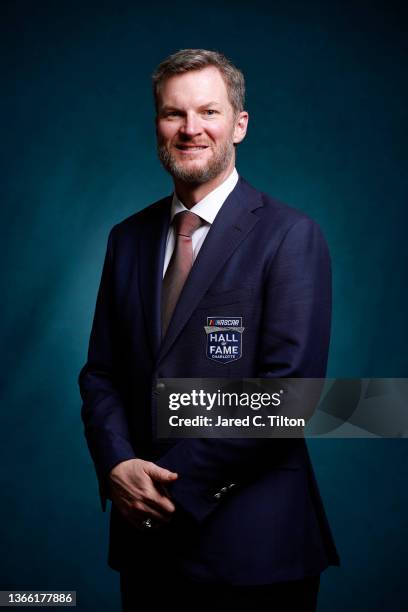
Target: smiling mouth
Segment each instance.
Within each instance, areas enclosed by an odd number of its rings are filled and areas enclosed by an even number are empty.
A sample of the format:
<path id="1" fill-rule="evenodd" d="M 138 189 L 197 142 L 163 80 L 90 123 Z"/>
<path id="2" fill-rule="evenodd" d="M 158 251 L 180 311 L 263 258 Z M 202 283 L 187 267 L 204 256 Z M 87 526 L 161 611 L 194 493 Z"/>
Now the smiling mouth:
<path id="1" fill-rule="evenodd" d="M 206 149 L 209 147 L 206 145 L 176 145 L 176 148 L 181 151 L 190 152 L 201 151 Z"/>

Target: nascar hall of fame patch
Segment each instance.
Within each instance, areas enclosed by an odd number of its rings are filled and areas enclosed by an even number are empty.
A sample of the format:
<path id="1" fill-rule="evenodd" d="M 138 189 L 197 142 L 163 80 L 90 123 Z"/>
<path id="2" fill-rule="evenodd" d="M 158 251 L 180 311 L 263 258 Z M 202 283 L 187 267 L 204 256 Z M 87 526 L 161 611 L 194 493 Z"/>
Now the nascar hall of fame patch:
<path id="1" fill-rule="evenodd" d="M 242 325 L 242 317 L 207 317 L 207 324 L 204 328 L 207 335 L 207 356 L 208 358 L 221 364 L 226 364 L 241 358 L 242 354 L 242 334 L 245 328 Z"/>

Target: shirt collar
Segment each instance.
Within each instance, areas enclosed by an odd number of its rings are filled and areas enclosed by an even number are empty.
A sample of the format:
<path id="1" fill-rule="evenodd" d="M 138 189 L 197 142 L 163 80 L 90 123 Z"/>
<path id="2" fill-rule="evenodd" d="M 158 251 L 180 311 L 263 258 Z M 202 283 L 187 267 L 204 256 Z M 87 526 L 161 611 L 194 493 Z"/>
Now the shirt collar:
<path id="1" fill-rule="evenodd" d="M 209 224 L 213 223 L 215 218 L 223 204 L 238 182 L 239 176 L 235 167 L 230 175 L 218 186 L 190 209 L 187 209 L 174 192 L 172 201 L 171 212 L 171 222 L 175 215 L 182 211 L 189 210 L 200 216 L 205 221 Z"/>

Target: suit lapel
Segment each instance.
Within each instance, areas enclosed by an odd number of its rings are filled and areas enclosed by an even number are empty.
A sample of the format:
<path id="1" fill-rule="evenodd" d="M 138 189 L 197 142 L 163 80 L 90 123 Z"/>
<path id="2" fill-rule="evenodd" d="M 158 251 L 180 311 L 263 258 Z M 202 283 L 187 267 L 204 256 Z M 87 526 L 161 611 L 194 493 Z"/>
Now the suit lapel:
<path id="1" fill-rule="evenodd" d="M 170 214 L 172 197 L 170 196 L 161 201 L 158 205 L 148 224 L 143 227 L 143 233 L 139 240 L 140 247 L 139 256 L 139 263 L 141 283 L 141 293 L 147 329 L 154 358 L 157 356 L 161 341 L 161 296 L 162 274 L 165 252 L 167 235 L 170 222 Z"/>
<path id="2" fill-rule="evenodd" d="M 258 221 L 258 217 L 251 212 L 262 205 L 260 194 L 253 189 L 241 178 L 237 185 L 228 197 L 221 208 L 202 246 L 187 280 L 184 286 L 159 352 L 158 360 L 160 361 L 168 352 L 202 298 L 225 263 Z"/>

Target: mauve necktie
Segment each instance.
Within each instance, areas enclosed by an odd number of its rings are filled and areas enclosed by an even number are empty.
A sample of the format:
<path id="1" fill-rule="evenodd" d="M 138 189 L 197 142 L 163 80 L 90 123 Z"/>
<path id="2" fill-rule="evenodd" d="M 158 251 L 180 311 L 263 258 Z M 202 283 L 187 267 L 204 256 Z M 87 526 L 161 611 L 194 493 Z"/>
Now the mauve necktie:
<path id="1" fill-rule="evenodd" d="M 196 229 L 202 225 L 203 221 L 199 216 L 189 211 L 183 211 L 175 216 L 173 220 L 175 235 L 175 247 L 163 280 L 162 293 L 162 337 L 164 337 L 178 300 L 183 287 L 192 267 L 193 263 L 192 235 Z"/>

